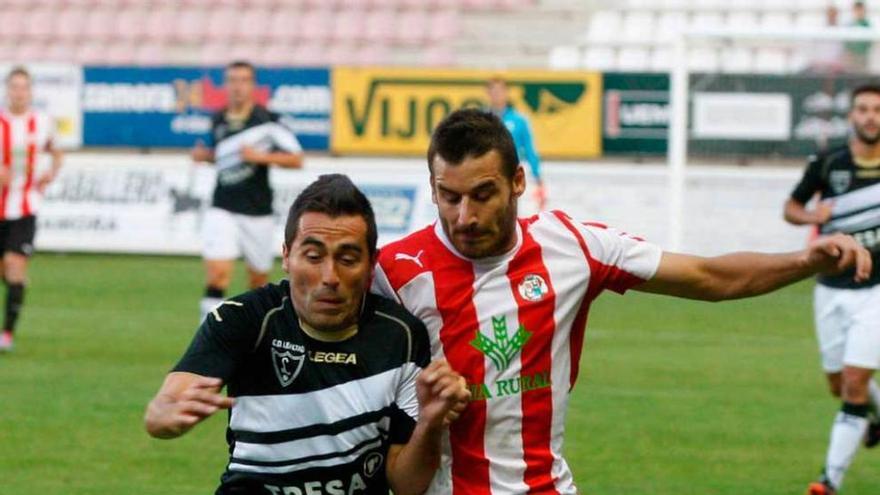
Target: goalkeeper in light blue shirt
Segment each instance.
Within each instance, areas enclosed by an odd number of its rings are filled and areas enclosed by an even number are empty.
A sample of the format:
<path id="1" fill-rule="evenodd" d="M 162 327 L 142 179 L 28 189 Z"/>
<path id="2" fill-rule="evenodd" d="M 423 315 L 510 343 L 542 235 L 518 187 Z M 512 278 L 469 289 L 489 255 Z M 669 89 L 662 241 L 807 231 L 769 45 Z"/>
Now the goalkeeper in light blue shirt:
<path id="1" fill-rule="evenodd" d="M 500 117 L 511 134 L 519 157 L 521 162 L 528 162 L 534 181 L 533 195 L 539 211 L 544 210 L 546 199 L 545 191 L 541 173 L 541 162 L 534 145 L 530 125 L 525 116 L 514 109 L 509 100 L 507 83 L 501 77 L 494 77 L 487 82 L 487 88 L 490 110 Z"/>

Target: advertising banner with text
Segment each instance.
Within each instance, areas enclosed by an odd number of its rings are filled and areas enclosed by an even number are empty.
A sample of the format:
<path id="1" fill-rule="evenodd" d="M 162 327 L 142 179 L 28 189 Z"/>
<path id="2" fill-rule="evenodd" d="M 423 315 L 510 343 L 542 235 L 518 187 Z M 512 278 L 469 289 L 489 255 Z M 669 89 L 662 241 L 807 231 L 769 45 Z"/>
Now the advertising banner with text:
<path id="1" fill-rule="evenodd" d="M 226 106 L 226 92 L 223 86 L 224 69 L 220 67 L 207 68 L 187 67 L 86 67 L 82 104 L 84 115 L 84 145 L 89 146 L 157 147 L 189 147 L 209 134 L 211 114 Z M 327 150 L 329 141 L 331 96 L 329 84 L 329 70 L 322 68 L 274 68 L 257 70 L 257 100 L 271 110 L 286 115 L 302 146 L 308 150 Z"/>
<path id="2" fill-rule="evenodd" d="M 531 70 L 527 71 L 496 71 L 384 68 L 335 68 L 332 75 L 333 97 L 333 128 L 331 150 L 338 154 L 387 154 L 420 155 L 426 152 L 431 132 L 442 119 L 457 108 L 487 106 L 486 81 L 493 77 L 504 77 L 510 90 L 511 104 L 529 119 L 538 153 L 547 158 L 578 158 L 595 157 L 601 154 L 600 110 L 603 79 L 599 73 Z"/>

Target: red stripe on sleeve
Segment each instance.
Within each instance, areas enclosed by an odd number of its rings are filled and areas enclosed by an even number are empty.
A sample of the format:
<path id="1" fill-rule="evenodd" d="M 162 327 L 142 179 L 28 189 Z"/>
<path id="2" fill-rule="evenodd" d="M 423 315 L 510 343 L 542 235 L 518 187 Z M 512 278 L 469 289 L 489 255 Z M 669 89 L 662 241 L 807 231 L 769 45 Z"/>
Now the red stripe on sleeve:
<path id="1" fill-rule="evenodd" d="M 474 302 L 474 275 L 471 263 L 457 257 L 451 253 L 436 239 L 429 248 L 432 255 L 437 306 L 443 322 L 439 337 L 446 358 L 452 368 L 464 376 L 470 386 L 479 386 L 485 382 L 485 361 L 482 353 L 470 345 L 478 330 L 479 323 Z M 486 399 L 472 401 L 460 417 L 450 425 L 450 441 L 452 452 L 452 469 L 453 495 L 490 495 L 489 462 L 485 455 L 484 438 L 486 428 L 487 412 Z"/>
<path id="2" fill-rule="evenodd" d="M 522 404 L 522 438 L 526 468 L 523 481 L 529 486 L 529 493 L 556 494 L 555 481 L 552 476 L 553 456 L 551 449 L 551 436 L 553 412 L 552 390 L 549 386 L 525 390 L 526 381 L 535 386 L 538 379 L 549 384 L 552 366 L 552 341 L 556 326 L 554 311 L 556 295 L 551 283 L 550 277 L 542 256 L 542 249 L 523 225 L 523 246 L 509 265 L 507 274 L 513 294 L 518 306 L 518 319 L 521 326 L 532 334 L 521 352 Z M 525 298 L 523 292 L 532 299 L 538 296 L 533 292 L 526 292 L 529 283 L 534 284 L 538 281 L 538 276 L 546 286 L 546 292 L 540 300 L 534 301 Z"/>

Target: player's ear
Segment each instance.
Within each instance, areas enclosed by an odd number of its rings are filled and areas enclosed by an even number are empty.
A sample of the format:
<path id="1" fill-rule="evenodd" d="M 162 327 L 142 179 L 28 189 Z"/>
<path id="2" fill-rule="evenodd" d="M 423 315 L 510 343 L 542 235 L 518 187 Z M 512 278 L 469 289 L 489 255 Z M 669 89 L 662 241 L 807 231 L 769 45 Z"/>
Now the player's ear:
<path id="1" fill-rule="evenodd" d="M 512 180 L 512 193 L 514 197 L 518 198 L 524 193 L 526 188 L 526 184 L 525 171 L 523 166 L 519 165 L 515 171 Z"/>
<path id="2" fill-rule="evenodd" d="M 432 173 L 429 179 L 430 183 L 431 197 L 432 203 L 436 205 L 438 204 L 437 198 L 436 189 L 434 185 L 434 177 Z"/>
<path id="3" fill-rule="evenodd" d="M 289 272 L 289 264 L 288 259 L 290 251 L 287 245 L 283 241 L 282 246 L 282 267 L 284 272 L 287 273 Z"/>

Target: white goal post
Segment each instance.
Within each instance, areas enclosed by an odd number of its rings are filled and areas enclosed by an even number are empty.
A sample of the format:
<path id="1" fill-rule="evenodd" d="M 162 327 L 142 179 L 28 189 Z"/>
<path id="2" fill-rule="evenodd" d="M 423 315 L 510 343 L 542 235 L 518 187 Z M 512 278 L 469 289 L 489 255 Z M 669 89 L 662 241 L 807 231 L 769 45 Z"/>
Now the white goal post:
<path id="1" fill-rule="evenodd" d="M 680 250 L 684 244 L 684 216 L 686 185 L 686 174 L 689 158 L 689 140 L 693 138 L 692 120 L 693 110 L 691 84 L 691 75 L 699 71 L 691 71 L 689 55 L 693 47 L 712 46 L 786 44 L 794 46 L 833 42 L 880 42 L 880 28 L 837 28 L 787 30 L 721 29 L 691 29 L 680 33 L 673 42 L 670 76 L 670 108 L 667 155 L 669 188 L 668 250 Z M 858 76 L 869 77 L 869 72 L 866 67 L 864 73 Z M 724 70 L 718 70 L 719 75 L 725 74 Z M 783 70 L 776 76 L 784 76 Z"/>

